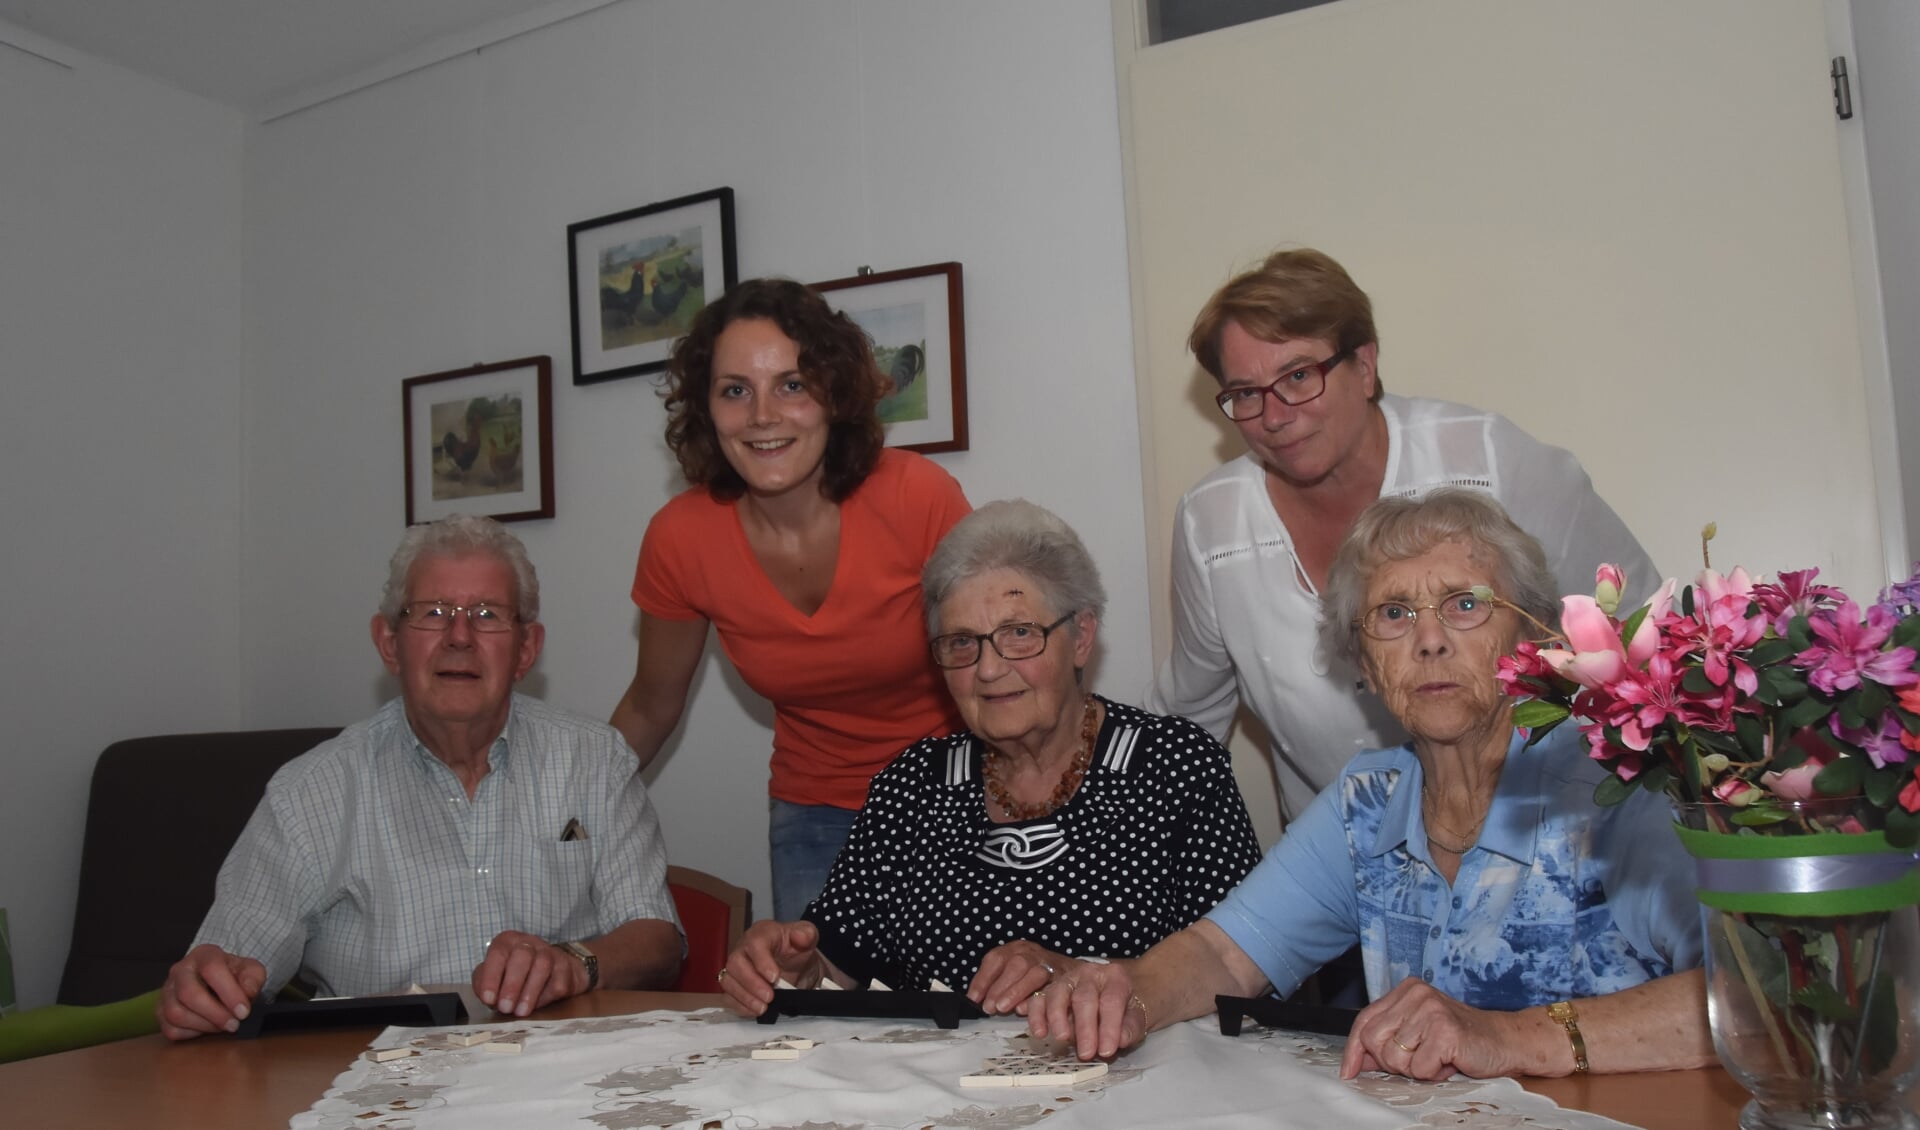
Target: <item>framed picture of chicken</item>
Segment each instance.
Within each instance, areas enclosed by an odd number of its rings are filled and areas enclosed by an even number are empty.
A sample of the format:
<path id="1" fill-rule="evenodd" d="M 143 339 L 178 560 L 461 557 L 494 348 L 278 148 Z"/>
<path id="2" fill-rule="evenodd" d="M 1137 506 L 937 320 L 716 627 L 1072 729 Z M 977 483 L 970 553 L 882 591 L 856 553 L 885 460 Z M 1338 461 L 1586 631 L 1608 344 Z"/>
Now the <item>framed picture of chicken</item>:
<path id="1" fill-rule="evenodd" d="M 409 525 L 436 520 L 456 512 L 480 514 L 503 522 L 555 516 L 551 411 L 551 357 L 537 356 L 415 377 L 403 380 L 403 431 L 405 439 L 406 519 Z"/>
<path id="2" fill-rule="evenodd" d="M 568 225 L 574 384 L 580 385 L 665 369 L 673 341 L 687 331 L 696 312 L 737 282 L 732 189 L 724 187 Z"/>
<path id="3" fill-rule="evenodd" d="M 881 402 L 880 413 L 887 432 L 887 445 L 928 453 L 968 450 L 965 374 L 965 351 L 961 263 L 948 262 L 879 273 L 865 273 L 811 285 L 864 329 L 873 343 L 878 366 L 892 383 L 892 390 Z"/>

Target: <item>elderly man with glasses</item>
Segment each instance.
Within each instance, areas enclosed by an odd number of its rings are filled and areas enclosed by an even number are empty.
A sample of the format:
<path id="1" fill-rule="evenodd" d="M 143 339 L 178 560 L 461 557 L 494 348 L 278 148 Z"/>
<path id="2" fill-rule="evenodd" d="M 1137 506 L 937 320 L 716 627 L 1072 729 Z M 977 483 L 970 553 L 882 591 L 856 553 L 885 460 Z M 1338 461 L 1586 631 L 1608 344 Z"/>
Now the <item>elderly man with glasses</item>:
<path id="1" fill-rule="evenodd" d="M 263 990 L 277 990 L 297 974 L 322 994 L 361 995 L 426 983 L 469 980 L 483 1002 L 513 1016 L 594 988 L 666 988 L 676 977 L 684 946 L 665 878 L 665 846 L 630 749 L 610 726 L 559 712 L 513 691 L 542 651 L 538 579 L 520 541 L 491 519 L 457 516 L 408 530 L 393 558 L 381 608 L 371 621 L 372 641 L 401 688 L 400 698 L 279 770 L 218 876 L 215 901 L 190 951 L 171 971 L 157 1010 L 163 1033 L 174 1040 L 236 1029 Z"/>

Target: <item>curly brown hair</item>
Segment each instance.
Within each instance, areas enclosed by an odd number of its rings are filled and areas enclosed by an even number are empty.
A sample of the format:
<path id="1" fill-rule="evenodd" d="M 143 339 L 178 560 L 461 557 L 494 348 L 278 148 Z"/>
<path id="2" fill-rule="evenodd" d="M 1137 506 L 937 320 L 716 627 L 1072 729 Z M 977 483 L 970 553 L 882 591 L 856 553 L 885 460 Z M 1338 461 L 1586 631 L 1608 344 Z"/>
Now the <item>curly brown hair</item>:
<path id="1" fill-rule="evenodd" d="M 1228 322 L 1235 322 L 1256 339 L 1273 342 L 1286 338 L 1325 339 L 1342 354 L 1378 341 L 1370 300 L 1338 262 L 1318 250 L 1304 248 L 1274 252 L 1257 267 L 1235 276 L 1210 297 L 1193 324 L 1187 344 L 1202 367 L 1219 382 L 1223 379 L 1219 337 Z M 1376 369 L 1375 400 L 1383 391 Z"/>
<path id="2" fill-rule="evenodd" d="M 744 281 L 698 312 L 688 333 L 674 344 L 663 391 L 668 416 L 665 437 L 690 484 L 705 486 L 716 500 L 729 501 L 744 495 L 747 485 L 721 451 L 711 414 L 710 399 L 714 346 L 722 332 L 735 321 L 758 318 L 771 321 L 798 346 L 799 369 L 815 400 L 827 411 L 829 430 L 820 488 L 824 496 L 837 503 L 846 500 L 873 470 L 884 446 L 884 432 L 876 406 L 891 386 L 877 367 L 868 335 L 850 317 L 833 309 L 820 294 L 790 279 L 764 278 Z"/>

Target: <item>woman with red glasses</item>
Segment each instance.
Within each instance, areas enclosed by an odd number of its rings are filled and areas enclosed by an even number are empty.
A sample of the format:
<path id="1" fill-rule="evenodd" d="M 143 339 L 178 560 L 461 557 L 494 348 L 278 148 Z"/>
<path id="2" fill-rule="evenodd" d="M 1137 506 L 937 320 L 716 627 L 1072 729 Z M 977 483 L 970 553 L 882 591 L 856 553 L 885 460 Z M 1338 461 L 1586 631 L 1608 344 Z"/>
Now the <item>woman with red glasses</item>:
<path id="1" fill-rule="evenodd" d="M 1216 402 L 1246 440 L 1248 453 L 1219 468 L 1186 493 L 1177 509 L 1172 550 L 1174 648 L 1146 698 L 1147 709 L 1193 717 L 1223 742 L 1241 703 L 1248 706 L 1266 728 L 1285 818 L 1295 818 L 1357 752 L 1400 744 L 1407 734 L 1380 703 L 1359 689 L 1360 672 L 1315 648 L 1316 627 L 1329 564 L 1360 512 L 1381 496 L 1419 496 L 1444 485 L 1488 491 L 1543 545 L 1560 591 L 1585 591 L 1603 561 L 1625 567 L 1630 599 L 1650 594 L 1660 576 L 1633 534 L 1600 496 L 1572 453 L 1541 443 L 1497 413 L 1442 401 L 1383 394 L 1371 301 L 1337 262 L 1317 250 L 1280 251 L 1220 287 L 1197 316 L 1188 342 L 1199 364 L 1221 384 Z"/>

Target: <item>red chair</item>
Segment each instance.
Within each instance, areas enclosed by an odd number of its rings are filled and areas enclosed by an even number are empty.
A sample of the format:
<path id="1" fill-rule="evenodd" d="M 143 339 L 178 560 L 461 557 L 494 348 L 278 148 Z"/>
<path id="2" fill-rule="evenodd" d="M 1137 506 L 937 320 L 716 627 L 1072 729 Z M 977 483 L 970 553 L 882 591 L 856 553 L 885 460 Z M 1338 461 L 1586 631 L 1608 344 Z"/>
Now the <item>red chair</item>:
<path id="1" fill-rule="evenodd" d="M 687 953 L 675 991 L 709 993 L 718 991 L 717 977 L 732 949 L 737 945 L 750 919 L 750 891 L 703 872 L 680 866 L 667 867 L 668 884 L 687 939 Z"/>

